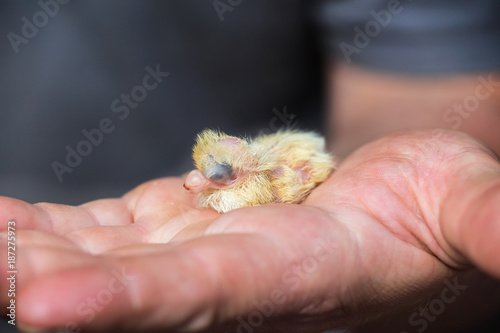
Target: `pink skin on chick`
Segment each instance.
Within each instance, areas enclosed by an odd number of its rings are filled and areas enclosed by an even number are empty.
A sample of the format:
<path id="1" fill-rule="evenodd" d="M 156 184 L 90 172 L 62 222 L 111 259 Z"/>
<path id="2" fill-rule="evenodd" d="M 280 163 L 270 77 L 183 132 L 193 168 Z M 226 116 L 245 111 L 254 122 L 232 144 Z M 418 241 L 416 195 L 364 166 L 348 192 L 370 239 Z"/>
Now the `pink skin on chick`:
<path id="1" fill-rule="evenodd" d="M 196 194 L 210 188 L 213 188 L 214 186 L 213 182 L 206 178 L 199 170 L 195 169 L 190 172 L 187 177 L 183 186 L 190 193 Z"/>
<path id="2" fill-rule="evenodd" d="M 183 186 L 189 193 L 196 194 L 208 189 L 218 189 L 223 188 L 229 185 L 232 185 L 236 179 L 236 177 L 232 177 L 232 178 L 224 182 L 216 182 L 211 180 L 206 177 L 198 170 L 194 168 L 188 175 Z"/>

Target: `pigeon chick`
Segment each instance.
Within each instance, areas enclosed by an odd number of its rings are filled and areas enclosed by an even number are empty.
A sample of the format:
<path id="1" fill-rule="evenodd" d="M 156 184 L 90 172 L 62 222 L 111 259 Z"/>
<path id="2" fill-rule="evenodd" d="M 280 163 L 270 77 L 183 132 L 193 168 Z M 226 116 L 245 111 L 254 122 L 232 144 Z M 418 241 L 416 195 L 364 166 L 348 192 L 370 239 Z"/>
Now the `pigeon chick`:
<path id="1" fill-rule="evenodd" d="M 189 173 L 184 184 L 184 188 L 191 193 L 199 193 L 199 206 L 204 207 L 210 207 L 219 212 L 227 212 L 234 209 L 249 206 L 255 206 L 270 203 L 300 203 L 314 188 L 325 180 L 335 168 L 331 155 L 325 152 L 325 143 L 324 138 L 313 132 L 303 132 L 295 130 L 286 130 L 267 135 L 262 135 L 253 140 L 239 138 L 214 130 L 207 129 L 198 134 L 193 150 L 193 157 L 196 169 Z"/>

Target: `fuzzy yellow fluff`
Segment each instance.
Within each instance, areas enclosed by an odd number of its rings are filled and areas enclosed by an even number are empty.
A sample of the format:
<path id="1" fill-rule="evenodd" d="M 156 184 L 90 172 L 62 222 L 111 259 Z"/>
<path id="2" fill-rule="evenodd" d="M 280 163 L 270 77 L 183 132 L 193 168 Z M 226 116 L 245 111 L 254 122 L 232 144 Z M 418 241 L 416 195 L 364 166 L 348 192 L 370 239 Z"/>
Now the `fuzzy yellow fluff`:
<path id="1" fill-rule="evenodd" d="M 218 131 L 207 129 L 200 133 L 193 148 L 193 157 L 196 167 L 203 175 L 207 185 L 199 193 L 199 204 L 203 207 L 210 207 L 220 212 L 226 212 L 240 207 L 253 206 L 276 202 L 291 203 L 300 203 L 319 184 L 326 180 L 334 169 L 334 163 L 331 155 L 325 151 L 325 142 L 323 137 L 313 132 L 303 132 L 295 130 L 287 130 L 268 135 L 261 135 L 253 140 L 234 137 Z"/>

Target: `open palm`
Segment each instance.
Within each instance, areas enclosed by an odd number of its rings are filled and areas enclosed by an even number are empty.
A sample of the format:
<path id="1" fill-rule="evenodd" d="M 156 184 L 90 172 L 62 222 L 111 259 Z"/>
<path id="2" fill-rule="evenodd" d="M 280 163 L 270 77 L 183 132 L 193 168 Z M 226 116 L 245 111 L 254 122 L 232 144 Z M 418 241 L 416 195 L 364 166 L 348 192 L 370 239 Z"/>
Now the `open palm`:
<path id="1" fill-rule="evenodd" d="M 500 165 L 494 155 L 484 146 L 465 134 L 435 130 L 392 135 L 366 145 L 343 161 L 336 172 L 300 205 L 277 204 L 239 209 L 219 216 L 214 210 L 196 208 L 194 196 L 184 192 L 182 178 L 166 178 L 147 182 L 118 199 L 99 200 L 76 207 L 48 204 L 31 205 L 11 198 L 0 198 L 2 229 L 7 229 L 7 221 L 16 220 L 18 281 L 18 319 L 22 325 L 39 328 L 95 329 L 108 330 L 112 327 L 131 330 L 204 329 L 215 332 L 213 325 L 225 324 L 242 332 L 261 329 L 292 331 L 339 325 L 382 314 L 418 300 L 432 292 L 443 280 L 474 264 L 500 279 L 500 209 L 494 204 L 500 202 Z M 7 285 L 2 283 L 2 306 L 7 304 Z M 7 274 L 6 262 L 2 261 L 1 275 Z M 6 257 L 6 243 L 0 251 Z"/>

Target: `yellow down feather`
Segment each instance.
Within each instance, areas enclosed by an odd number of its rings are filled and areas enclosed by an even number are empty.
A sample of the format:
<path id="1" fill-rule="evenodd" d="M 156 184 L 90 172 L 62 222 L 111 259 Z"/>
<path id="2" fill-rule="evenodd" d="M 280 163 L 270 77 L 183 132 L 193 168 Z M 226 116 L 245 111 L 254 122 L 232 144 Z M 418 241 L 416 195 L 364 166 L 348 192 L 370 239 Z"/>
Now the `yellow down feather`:
<path id="1" fill-rule="evenodd" d="M 334 169 L 334 163 L 331 155 L 325 151 L 325 143 L 324 138 L 314 132 L 305 132 L 294 130 L 285 130 L 272 134 L 259 136 L 253 140 L 237 138 L 215 130 L 207 129 L 198 135 L 193 151 L 193 158 L 197 169 L 203 173 L 204 169 L 215 163 L 226 163 L 232 167 L 237 177 L 233 184 L 219 188 L 208 189 L 200 193 L 199 202 L 202 207 L 210 207 L 220 212 L 225 212 L 238 208 L 277 202 L 288 203 L 300 203 L 316 186 L 325 181 Z"/>

